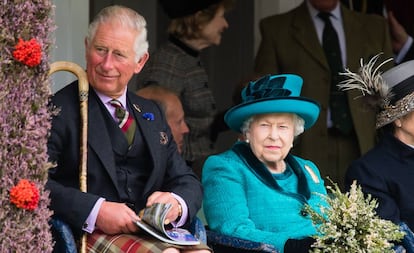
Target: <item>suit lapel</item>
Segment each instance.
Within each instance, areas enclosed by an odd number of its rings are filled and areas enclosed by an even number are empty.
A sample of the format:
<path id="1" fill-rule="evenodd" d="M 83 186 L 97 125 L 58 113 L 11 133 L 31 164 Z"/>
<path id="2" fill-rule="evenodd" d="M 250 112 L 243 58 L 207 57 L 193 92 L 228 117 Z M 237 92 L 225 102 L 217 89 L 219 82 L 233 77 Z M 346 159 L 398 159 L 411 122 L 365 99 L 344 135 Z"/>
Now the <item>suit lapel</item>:
<path id="1" fill-rule="evenodd" d="M 342 7 L 342 11 L 344 31 L 346 39 L 347 59 L 346 68 L 354 72 L 358 70 L 360 66 L 360 59 L 364 57 L 369 50 L 365 47 L 367 47 L 364 28 L 363 27 L 355 16 L 351 11 L 346 8 Z M 353 102 L 354 98 L 355 98 L 360 96 L 360 92 L 356 90 L 347 91 L 349 103 L 352 111 L 358 111 L 360 104 Z M 363 59 L 365 63 L 370 59 Z"/>
<path id="2" fill-rule="evenodd" d="M 366 52 L 365 47 L 366 43 L 365 42 L 365 37 L 363 28 L 355 17 L 348 9 L 341 7 L 342 12 L 344 31 L 346 40 L 347 56 L 347 61 L 346 65 L 350 70 L 355 71 L 359 69 L 360 58 L 364 56 L 364 52 Z M 364 59 L 364 63 L 365 61 L 368 59 Z"/>
<path id="3" fill-rule="evenodd" d="M 114 166 L 115 164 L 114 157 L 112 152 L 112 148 L 108 149 L 107 146 L 111 147 L 112 145 L 109 135 L 106 131 L 105 122 L 98 101 L 99 99 L 92 88 L 89 94 L 89 100 L 88 107 L 89 105 L 88 126 L 88 142 L 90 147 L 96 154 L 101 161 L 103 165 L 107 171 L 114 185 L 118 188 L 117 183 L 116 171 Z"/>
<path id="4" fill-rule="evenodd" d="M 118 190 L 116 172 L 114 157 L 111 149 L 105 148 L 112 145 L 110 137 L 106 131 L 104 118 L 101 111 L 99 99 L 93 89 L 91 89 L 89 95 L 89 100 L 88 104 L 89 108 L 88 123 L 88 146 L 95 152 L 110 176 L 113 183 Z M 157 158 L 160 151 L 160 146 L 163 141 L 163 137 L 160 131 L 160 120 L 155 116 L 155 120 L 147 120 L 143 118 L 143 114 L 146 112 L 156 115 L 159 115 L 159 111 L 155 112 L 153 111 L 155 107 L 151 107 L 151 109 L 147 109 L 142 102 L 137 97 L 127 94 L 127 97 L 131 110 L 134 115 L 137 125 L 142 133 L 142 135 L 138 135 L 147 145 L 152 163 L 154 164 L 153 169 L 144 189 L 144 194 L 146 194 L 152 190 L 152 187 L 159 176 L 161 166 Z M 167 138 L 167 144 L 169 141 Z"/>
<path id="5" fill-rule="evenodd" d="M 150 191 L 154 181 L 156 181 L 156 178 L 159 177 L 159 170 L 160 166 L 157 158 L 160 151 L 160 142 L 161 134 L 159 131 L 159 125 L 160 119 L 154 118 L 154 120 L 150 120 L 144 119 L 143 114 L 146 113 L 152 113 L 157 116 L 159 114 L 152 111 L 156 107 L 151 107 L 151 110 L 144 107 L 143 103 L 138 99 L 134 96 L 129 95 L 127 92 L 127 98 L 129 102 L 136 121 L 137 122 L 137 126 L 140 130 L 142 134 L 140 137 L 143 138 L 143 142 L 146 143 L 149 151 L 150 157 L 154 166 L 149 178 L 147 182 L 144 190 L 144 194 L 146 194 Z"/>
<path id="6" fill-rule="evenodd" d="M 315 60 L 327 69 L 330 69 L 327 62 L 322 48 L 319 42 L 316 31 L 305 2 L 298 7 L 296 11 L 292 13 L 293 16 L 292 27 L 291 31 L 293 32 L 293 36 L 297 43 L 301 45 Z"/>

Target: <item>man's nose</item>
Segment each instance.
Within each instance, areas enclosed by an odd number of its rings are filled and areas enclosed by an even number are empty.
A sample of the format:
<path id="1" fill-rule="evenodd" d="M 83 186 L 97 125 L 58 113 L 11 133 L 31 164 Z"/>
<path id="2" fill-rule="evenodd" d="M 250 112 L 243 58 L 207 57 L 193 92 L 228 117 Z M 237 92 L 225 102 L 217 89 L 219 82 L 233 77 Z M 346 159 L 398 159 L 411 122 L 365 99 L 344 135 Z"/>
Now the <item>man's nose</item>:
<path id="1" fill-rule="evenodd" d="M 182 127 L 182 133 L 184 134 L 189 133 L 189 128 L 187 124 L 185 122 Z"/>
<path id="2" fill-rule="evenodd" d="M 111 53 L 109 53 L 104 56 L 106 57 L 103 57 L 102 65 L 105 69 L 109 69 L 113 67 L 113 58 Z"/>

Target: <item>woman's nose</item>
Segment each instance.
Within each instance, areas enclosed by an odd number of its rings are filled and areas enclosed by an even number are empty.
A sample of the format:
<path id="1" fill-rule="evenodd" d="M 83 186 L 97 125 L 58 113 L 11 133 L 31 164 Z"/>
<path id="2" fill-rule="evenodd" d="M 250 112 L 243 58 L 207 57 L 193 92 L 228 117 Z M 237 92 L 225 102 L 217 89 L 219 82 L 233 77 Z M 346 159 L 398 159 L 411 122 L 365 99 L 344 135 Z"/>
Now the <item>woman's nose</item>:
<path id="1" fill-rule="evenodd" d="M 269 138 L 273 139 L 277 139 L 279 136 L 279 132 L 277 128 L 276 127 L 272 127 L 271 131 L 269 133 Z"/>

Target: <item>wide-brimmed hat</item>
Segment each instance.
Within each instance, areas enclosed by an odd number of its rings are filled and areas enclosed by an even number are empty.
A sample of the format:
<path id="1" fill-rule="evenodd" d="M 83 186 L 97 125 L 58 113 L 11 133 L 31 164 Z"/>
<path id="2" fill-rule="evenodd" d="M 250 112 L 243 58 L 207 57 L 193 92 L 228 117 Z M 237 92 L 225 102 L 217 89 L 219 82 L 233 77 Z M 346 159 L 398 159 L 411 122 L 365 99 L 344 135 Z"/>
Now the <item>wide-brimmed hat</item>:
<path id="1" fill-rule="evenodd" d="M 214 4 L 218 4 L 221 0 L 159 0 L 160 3 L 167 15 L 172 19 L 182 17 L 189 15 L 194 14 L 199 11 L 205 9 Z"/>
<path id="2" fill-rule="evenodd" d="M 283 74 L 279 75 L 267 75 L 255 81 L 249 82 L 247 86 L 241 91 L 242 103 L 231 108 L 225 114 L 224 119 L 227 125 L 233 130 L 240 132 L 243 123 L 249 118 L 255 115 L 261 114 L 278 113 L 294 113 L 301 117 L 305 122 L 305 129 L 310 128 L 316 121 L 319 115 L 320 107 L 318 103 L 311 99 L 300 96 L 303 80 L 300 76 L 292 74 Z"/>
<path id="3" fill-rule="evenodd" d="M 414 59 L 400 64 L 390 69 L 382 74 L 382 77 L 390 92 L 389 97 L 381 111 L 377 115 L 377 127 L 380 127 L 390 123 L 414 110 Z"/>
<path id="4" fill-rule="evenodd" d="M 394 59 L 391 58 L 375 66 L 380 54 L 373 57 L 369 62 L 364 64 L 361 59 L 361 66 L 358 72 L 354 73 L 348 70 L 342 74 L 348 77 L 338 85 L 342 90 L 359 89 L 362 93 L 363 97 L 365 97 L 368 105 L 372 106 L 377 110 L 376 129 L 380 128 L 390 123 L 414 110 L 414 60 L 408 61 L 395 66 L 382 74 L 379 70 L 382 66 Z"/>

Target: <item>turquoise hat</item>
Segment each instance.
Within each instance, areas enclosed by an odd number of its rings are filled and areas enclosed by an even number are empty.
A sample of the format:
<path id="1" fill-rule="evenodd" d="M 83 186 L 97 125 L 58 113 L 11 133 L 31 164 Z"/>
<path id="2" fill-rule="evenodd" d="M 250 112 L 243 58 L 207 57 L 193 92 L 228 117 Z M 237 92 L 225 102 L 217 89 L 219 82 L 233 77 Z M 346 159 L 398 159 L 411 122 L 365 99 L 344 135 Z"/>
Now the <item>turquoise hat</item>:
<path id="1" fill-rule="evenodd" d="M 233 130 L 240 132 L 243 123 L 250 117 L 258 114 L 281 113 L 294 113 L 301 117 L 305 122 L 304 128 L 307 129 L 314 125 L 319 115 L 320 107 L 318 103 L 311 99 L 300 96 L 303 80 L 300 76 L 292 74 L 283 74 L 279 75 L 267 75 L 255 81 L 251 82 L 241 91 L 242 103 L 231 108 L 225 114 L 224 119 L 227 125 Z"/>

